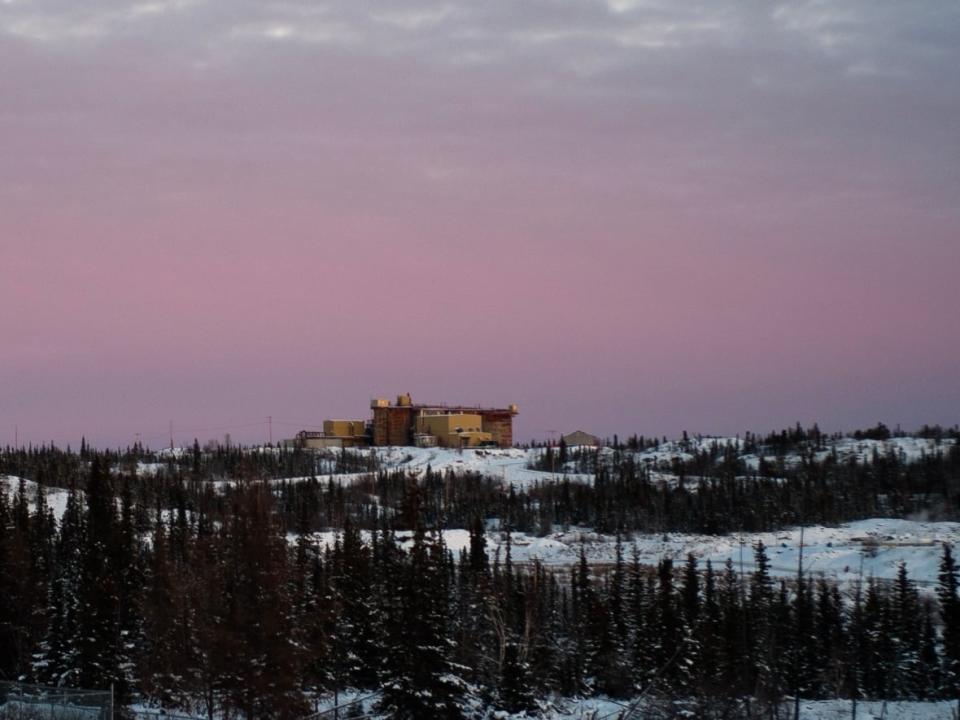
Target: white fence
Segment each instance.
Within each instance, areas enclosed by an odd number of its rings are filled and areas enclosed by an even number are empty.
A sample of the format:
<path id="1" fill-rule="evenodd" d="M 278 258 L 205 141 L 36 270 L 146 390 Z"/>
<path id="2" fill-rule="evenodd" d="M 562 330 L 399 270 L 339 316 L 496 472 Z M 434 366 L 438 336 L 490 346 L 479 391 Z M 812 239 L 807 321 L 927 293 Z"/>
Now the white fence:
<path id="1" fill-rule="evenodd" d="M 95 691 L 71 688 L 42 686 L 19 683 L 0 682 L 0 720 L 113 720 L 113 700 L 111 691 Z"/>

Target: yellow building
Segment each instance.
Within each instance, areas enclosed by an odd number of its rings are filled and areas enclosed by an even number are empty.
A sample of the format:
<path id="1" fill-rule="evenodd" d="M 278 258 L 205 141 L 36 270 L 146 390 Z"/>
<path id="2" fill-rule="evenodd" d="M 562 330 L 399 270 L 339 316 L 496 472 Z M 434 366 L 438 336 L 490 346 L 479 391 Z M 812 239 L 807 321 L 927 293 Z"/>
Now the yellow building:
<path id="1" fill-rule="evenodd" d="M 405 446 L 466 448 L 485 447 L 513 447 L 513 419 L 518 413 L 518 405 L 512 404 L 502 407 L 493 407 L 415 403 L 409 393 L 397 395 L 395 405 L 388 398 L 372 398 L 370 402 L 373 417 L 370 421 L 325 419 L 322 432 L 303 430 L 290 443 L 303 448 L 337 448 L 379 446 Z"/>
<path id="2" fill-rule="evenodd" d="M 323 424 L 323 432 L 309 431 L 305 430 L 298 433 L 291 443 L 295 446 L 308 449 L 364 447 L 369 446 L 369 438 L 366 421 L 360 420 L 325 420 Z"/>
<path id="3" fill-rule="evenodd" d="M 362 420 L 324 420 L 323 427 L 324 435 L 330 437 L 352 437 L 365 435 L 366 431 L 366 423 Z"/>
<path id="4" fill-rule="evenodd" d="M 418 444 L 457 448 L 486 446 L 495 443 L 492 433 L 483 431 L 483 418 L 480 414 L 466 413 L 454 413 L 428 414 L 417 415 L 415 428 Z"/>
<path id="5" fill-rule="evenodd" d="M 409 393 L 397 396 L 396 404 L 392 404 L 387 398 L 373 398 L 370 403 L 373 414 L 371 426 L 371 438 L 373 446 L 400 446 L 413 444 L 422 447 L 439 445 L 457 447 L 472 447 L 482 445 L 492 445 L 504 448 L 513 445 L 513 419 L 518 413 L 518 406 L 513 404 L 501 408 L 455 405 L 414 403 Z M 453 428 L 460 426 L 462 430 L 455 439 L 447 429 L 442 428 L 446 421 L 423 421 L 431 423 L 441 423 L 438 435 L 430 431 L 422 432 L 417 419 L 428 416 L 474 416 L 469 423 L 465 420 L 454 421 Z M 477 415 L 482 421 L 478 424 L 475 419 Z M 479 436 L 472 433 L 484 433 Z M 446 422 L 447 428 L 452 426 Z"/>

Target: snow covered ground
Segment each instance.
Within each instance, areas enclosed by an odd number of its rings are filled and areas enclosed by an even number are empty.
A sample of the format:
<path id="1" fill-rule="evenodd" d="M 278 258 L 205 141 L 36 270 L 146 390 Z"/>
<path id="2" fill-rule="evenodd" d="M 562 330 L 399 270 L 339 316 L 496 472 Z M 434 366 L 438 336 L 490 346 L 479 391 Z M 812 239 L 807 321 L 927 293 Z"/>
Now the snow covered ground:
<path id="1" fill-rule="evenodd" d="M 488 715 L 493 720 L 584 720 L 616 720 L 632 706 L 630 701 L 617 701 L 601 698 L 557 698 L 543 702 L 539 712 L 515 714 L 493 711 Z M 858 701 L 856 720 L 956 720 L 957 703 L 949 701 L 931 702 L 907 701 Z M 834 700 L 818 701 L 800 700 L 800 720 L 847 720 L 853 716 L 850 700 Z M 367 717 L 376 718 L 375 705 L 379 695 L 350 690 L 340 693 L 336 699 L 341 710 L 340 717 L 346 717 L 349 710 L 363 710 Z M 133 706 L 138 717 L 166 717 L 160 710 L 143 706 Z M 315 705 L 315 712 L 330 711 L 335 707 L 333 695 L 320 698 Z M 793 703 L 787 699 L 782 706 L 781 717 L 793 717 Z M 633 717 L 647 717 L 650 707 L 641 704 Z M 197 715 L 197 720 L 206 716 Z"/>
<path id="2" fill-rule="evenodd" d="M 537 483 L 566 478 L 575 482 L 593 483 L 593 474 L 549 472 L 527 469 L 528 465 L 540 451 L 513 448 L 507 449 L 473 449 L 457 450 L 441 448 L 390 447 L 350 450 L 362 456 L 374 454 L 378 457 L 381 469 L 389 471 L 402 470 L 414 477 L 422 477 L 428 468 L 441 473 L 452 472 L 456 475 L 477 473 L 511 484 L 519 489 Z M 325 483 L 330 480 L 348 485 L 369 476 L 368 472 L 321 474 L 315 476 L 318 481 Z M 277 478 L 272 482 L 302 482 L 311 478 L 305 477 Z M 233 485 L 232 480 L 215 481 L 215 486 L 222 487 Z"/>
<path id="3" fill-rule="evenodd" d="M 960 543 L 960 524 L 878 518 L 843 524 L 837 527 L 810 526 L 804 530 L 804 566 L 807 573 L 849 581 L 862 575 L 892 580 L 900 562 L 906 562 L 910 576 L 922 584 L 935 584 L 942 543 Z M 718 568 L 729 557 L 738 569 L 753 570 L 753 547 L 759 539 L 766 545 L 774 574 L 792 575 L 796 572 L 800 542 L 799 528 L 770 533 L 716 536 L 671 533 L 635 535 L 624 539 L 624 555 L 629 559 L 635 550 L 643 564 L 654 564 L 666 556 L 682 562 L 688 552 L 703 561 L 710 559 Z M 420 477 L 429 467 L 438 472 L 478 473 L 518 487 L 565 477 L 572 481 L 591 482 L 593 476 L 569 473 L 565 475 L 528 469 L 544 449 L 481 449 L 455 450 L 438 448 L 390 447 L 366 449 L 358 452 L 375 453 L 384 469 L 401 469 Z M 583 528 L 559 529 L 543 538 L 515 532 L 511 537 L 513 560 L 522 563 L 537 560 L 552 566 L 569 566 L 578 560 L 581 544 L 590 563 L 602 565 L 614 562 L 614 539 Z M 949 448 L 952 442 L 912 438 L 893 438 L 886 441 L 843 439 L 832 445 L 838 456 L 868 463 L 874 454 L 895 453 L 910 461 Z M 663 468 L 675 458 L 690 459 L 693 452 L 726 446 L 743 447 L 739 438 L 692 438 L 687 442 L 668 442 L 636 454 L 636 461 Z M 47 501 L 58 519 L 66 507 L 67 490 L 47 488 Z M 468 536 L 464 530 L 447 530 L 444 538 L 454 552 L 467 546 Z M 488 547 L 492 559 L 499 548 L 503 556 L 504 536 L 498 532 L 488 533 Z M 348 483 L 363 477 L 362 473 L 318 477 Z M 17 478 L 0 478 L 11 498 L 16 491 Z M 141 475 L 154 475 L 163 465 L 141 464 Z M 33 503 L 37 489 L 35 483 L 26 480 L 26 490 Z M 653 477 L 667 483 L 674 477 L 660 470 Z M 332 541 L 332 532 L 317 537 L 324 542 Z M 799 457 L 786 456 L 785 463 L 800 462 Z M 760 461 L 756 456 L 743 456 L 748 463 Z M 614 452 L 608 448 L 599 450 L 605 457 Z"/>
<path id="4" fill-rule="evenodd" d="M 46 487 L 46 503 L 52 510 L 58 521 L 63 515 L 66 509 L 69 491 L 65 489 Z M 18 477 L 0 475 L 0 491 L 6 490 L 11 501 L 18 491 L 19 481 Z M 24 486 L 31 508 L 35 508 L 38 488 L 37 483 L 25 479 Z"/>
<path id="5" fill-rule="evenodd" d="M 544 448 L 471 449 L 423 448 L 402 446 L 348 450 L 359 455 L 375 455 L 384 470 L 404 470 L 415 476 L 422 475 L 428 466 L 435 471 L 462 474 L 472 472 L 498 479 L 519 489 L 535 483 L 564 478 L 574 482 L 593 482 L 593 474 L 577 473 L 576 462 L 569 461 L 564 468 L 558 464 L 554 472 L 529 469 L 545 452 Z M 743 454 L 743 439 L 736 437 L 691 437 L 686 441 L 663 441 L 656 447 L 633 453 L 633 458 L 638 465 L 648 467 L 654 480 L 667 483 L 675 482 L 677 478 L 669 473 L 673 461 L 692 461 L 698 452 L 736 448 L 748 471 L 756 471 L 762 457 L 755 454 Z M 939 442 L 925 438 L 899 437 L 883 441 L 848 438 L 827 442 L 827 448 L 814 454 L 818 460 L 824 460 L 834 451 L 842 462 L 854 457 L 860 463 L 869 463 L 875 454 L 882 456 L 892 453 L 905 461 L 913 462 L 937 452 L 947 452 L 955 442 L 948 438 Z M 139 462 L 136 469 L 138 475 L 144 477 L 154 476 L 164 471 L 168 463 L 160 461 L 151 463 Z M 773 467 L 780 459 L 787 468 L 801 464 L 802 458 L 797 454 L 789 454 L 781 458 L 765 453 L 763 459 Z M 322 482 L 331 479 L 344 483 L 354 482 L 368 473 L 349 473 L 317 476 Z M 182 458 L 190 451 L 185 448 L 167 448 L 157 452 L 161 460 Z M 613 462 L 613 448 L 599 448 L 600 461 Z M 254 448 L 252 452 L 278 452 L 277 448 Z M 224 480 L 219 485 L 229 485 L 232 481 Z M 293 482 L 307 478 L 286 478 Z"/>
<path id="6" fill-rule="evenodd" d="M 878 440 L 843 438 L 836 441 L 824 440 L 827 449 L 815 453 L 815 459 L 824 460 L 835 450 L 840 461 L 855 457 L 859 463 L 870 462 L 875 452 L 881 456 L 891 452 L 904 461 L 913 462 L 937 452 L 947 452 L 954 443 L 953 439 L 947 438 L 938 442 L 932 439 L 908 437 L 895 437 L 887 440 Z M 636 453 L 636 459 L 642 462 L 669 463 L 675 458 L 682 460 L 692 460 L 695 453 L 730 447 L 736 448 L 750 469 L 755 469 L 760 461 L 757 454 L 742 454 L 743 439 L 735 437 L 691 437 L 687 442 L 673 441 L 662 443 L 656 448 Z M 800 463 L 802 458 L 797 454 L 789 454 L 783 457 L 788 466 Z M 764 459 L 772 464 L 778 459 L 774 454 L 763 454 Z"/>
<path id="7" fill-rule="evenodd" d="M 933 523 L 879 518 L 848 523 L 835 527 L 812 526 L 804 529 L 804 569 L 808 574 L 835 578 L 842 581 L 854 580 L 859 576 L 861 559 L 863 563 L 863 577 L 894 579 L 900 562 L 906 562 L 911 577 L 923 583 L 935 583 L 942 542 L 957 543 L 960 539 L 960 523 L 940 522 Z M 717 569 L 730 557 L 738 571 L 741 566 L 746 573 L 754 570 L 753 549 L 759 539 L 766 545 L 773 575 L 790 576 L 796 574 L 800 540 L 800 528 L 768 533 L 714 536 L 673 533 L 661 534 L 637 534 L 623 538 L 623 552 L 629 560 L 635 549 L 642 564 L 656 564 L 662 557 L 682 562 L 690 552 L 702 562 L 710 559 Z M 582 542 L 586 558 L 593 564 L 609 564 L 615 560 L 615 538 L 588 530 L 573 529 L 539 538 L 516 533 L 511 537 L 513 558 L 519 562 L 538 560 L 548 565 L 566 565 L 577 562 Z M 491 552 L 504 542 L 497 534 L 491 534 Z"/>
<path id="8" fill-rule="evenodd" d="M 839 525 L 835 527 L 811 526 L 803 529 L 805 572 L 816 577 L 823 576 L 845 582 L 856 580 L 862 571 L 863 578 L 894 579 L 900 562 L 905 562 L 910 576 L 920 584 L 931 586 L 935 585 L 943 543 L 960 544 L 960 523 L 874 518 Z M 635 550 L 642 564 L 656 564 L 661 558 L 670 557 L 680 564 L 690 552 L 701 561 L 711 560 L 717 570 L 729 557 L 737 570 L 753 571 L 753 548 L 759 539 L 766 545 L 773 575 L 790 576 L 796 574 L 800 542 L 800 528 L 764 533 L 714 536 L 676 533 L 636 534 L 622 538 L 624 557 L 629 560 Z M 513 562 L 528 563 L 537 560 L 548 566 L 561 567 L 577 563 L 582 545 L 589 563 L 596 565 L 612 564 L 615 559 L 615 537 L 596 533 L 590 528 L 560 529 L 543 537 L 517 532 L 511 534 Z M 456 553 L 469 546 L 469 533 L 461 528 L 444 531 L 444 541 Z M 48 487 L 46 499 L 58 520 L 65 510 L 68 491 Z M 487 536 L 488 552 L 492 560 L 499 548 L 502 560 L 505 554 L 505 534 L 492 529 Z M 18 488 L 18 478 L 0 476 L 0 484 L 12 499 Z M 25 480 L 25 489 L 33 506 L 38 486 Z M 332 544 L 335 533 L 316 533 L 316 541 Z"/>
<path id="9" fill-rule="evenodd" d="M 856 718 L 862 720 L 956 720 L 957 704 L 953 702 L 933 702 L 899 701 L 882 702 L 876 701 L 863 701 L 858 704 Z M 802 720 L 845 720 L 852 717 L 852 710 L 850 701 L 800 701 L 800 716 Z"/>
<path id="10" fill-rule="evenodd" d="M 956 720 L 957 702 L 877 701 L 858 701 L 856 720 Z M 629 703 L 598 698 L 559 701 L 555 710 L 549 710 L 540 716 L 545 720 L 616 720 L 621 712 L 625 711 Z M 852 716 L 852 708 L 849 700 L 807 701 L 801 699 L 800 706 L 800 720 L 849 720 Z M 793 717 L 793 703 L 788 701 L 783 707 L 780 717 Z M 502 715 L 502 720 L 517 720 L 520 716 Z M 642 710 L 633 717 L 644 717 Z"/>
<path id="11" fill-rule="evenodd" d="M 566 469 L 558 466 L 555 472 L 528 469 L 544 452 L 544 448 L 472 449 L 459 450 L 442 448 L 386 447 L 356 451 L 376 454 L 383 469 L 404 469 L 415 475 L 422 474 L 428 466 L 435 471 L 462 473 L 473 472 L 499 479 L 519 489 L 535 483 L 564 478 L 574 482 L 593 482 L 593 475 L 576 473 L 575 463 L 569 462 Z M 939 443 L 930 439 L 903 437 L 882 441 L 844 438 L 831 444 L 830 449 L 816 453 L 817 460 L 825 460 L 833 450 L 841 462 L 854 457 L 860 463 L 869 463 L 875 454 L 882 456 L 892 452 L 904 461 L 913 462 L 937 452 L 947 452 L 954 442 L 950 438 Z M 653 479 L 670 483 L 677 478 L 666 472 L 674 460 L 693 461 L 695 452 L 734 447 L 740 452 L 744 442 L 739 438 L 690 438 L 687 443 L 676 441 L 662 443 L 657 447 L 634 453 L 634 459 L 639 466 L 647 466 L 654 470 Z M 759 467 L 760 457 L 754 454 L 741 455 L 748 470 L 754 471 Z M 801 464 L 801 455 L 793 454 L 784 456 L 783 461 L 787 467 Z M 614 452 L 611 448 L 600 448 L 600 459 L 611 460 Z M 774 455 L 763 455 L 771 466 L 779 460 Z M 332 477 L 348 482 L 357 475 Z"/>
<path id="12" fill-rule="evenodd" d="M 433 470 L 458 474 L 472 472 L 499 479 L 518 488 L 562 477 L 561 472 L 554 473 L 528 469 L 529 465 L 543 452 L 539 449 L 469 449 L 459 450 L 439 448 L 390 447 L 373 449 L 385 469 L 404 469 L 414 474 L 422 474 L 428 466 Z M 592 482 L 594 476 L 568 473 L 564 476 L 573 481 Z"/>
<path id="13" fill-rule="evenodd" d="M 900 562 L 906 562 L 909 576 L 923 586 L 935 586 L 943 542 L 957 544 L 960 540 L 960 522 L 924 522 L 879 518 L 848 523 L 835 527 L 813 526 L 804 528 L 804 568 L 807 575 L 847 582 L 857 580 L 862 569 L 862 578 L 894 579 Z M 718 571 L 729 557 L 736 571 L 754 571 L 753 548 L 760 539 L 766 547 L 774 576 L 792 576 L 796 575 L 801 529 L 790 529 L 772 533 L 712 536 L 674 533 L 660 534 L 636 534 L 622 538 L 625 559 L 629 561 L 635 551 L 642 564 L 655 565 L 663 558 L 673 558 L 677 564 L 685 561 L 687 553 L 693 553 L 702 563 L 709 559 Z M 517 532 L 511 533 L 511 555 L 515 563 L 531 563 L 535 560 L 552 567 L 568 567 L 578 562 L 581 546 L 590 565 L 602 566 L 615 562 L 615 537 L 599 534 L 587 528 L 572 528 L 542 537 Z M 444 543 L 456 554 L 469 547 L 469 533 L 461 528 L 443 531 Z M 502 562 L 506 551 L 506 533 L 492 531 L 487 533 L 488 554 L 492 561 L 499 549 Z M 336 532 L 315 533 L 313 539 L 321 545 L 333 544 Z M 403 542 L 410 542 L 411 532 L 402 532 L 397 535 Z"/>

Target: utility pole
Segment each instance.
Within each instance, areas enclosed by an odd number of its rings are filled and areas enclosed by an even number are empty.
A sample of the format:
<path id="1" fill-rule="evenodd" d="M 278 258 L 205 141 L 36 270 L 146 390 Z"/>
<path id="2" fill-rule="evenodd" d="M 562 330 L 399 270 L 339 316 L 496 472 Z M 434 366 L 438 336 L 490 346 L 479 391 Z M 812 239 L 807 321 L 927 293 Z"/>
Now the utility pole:
<path id="1" fill-rule="evenodd" d="M 852 694 L 851 716 L 852 720 L 857 720 L 857 702 L 860 690 L 860 679 L 861 675 L 860 662 L 860 653 L 856 652 L 856 665 L 854 677 L 854 686 Z M 861 600 L 864 554 L 863 550 L 861 547 L 857 586 L 855 601 L 858 607 Z"/>
<path id="2" fill-rule="evenodd" d="M 269 445 L 271 446 L 273 445 L 272 432 L 272 416 L 267 416 L 268 425 L 268 429 Z"/>
<path id="3" fill-rule="evenodd" d="M 746 615 L 746 596 L 744 566 L 744 544 L 743 527 L 741 522 L 739 537 L 739 568 L 740 612 L 742 639 L 744 652 L 749 648 Z M 752 714 L 748 695 L 745 699 L 747 718 L 752 718 Z"/>
<path id="4" fill-rule="evenodd" d="M 14 425 L 15 431 L 15 438 L 14 447 L 15 451 L 19 446 L 18 431 L 18 425 L 16 424 Z"/>
<path id="5" fill-rule="evenodd" d="M 804 581 L 803 576 L 804 525 L 801 524 L 798 560 L 797 583 L 797 591 L 798 605 L 797 610 L 798 616 L 802 609 L 799 604 L 801 595 L 804 591 L 802 585 Z M 794 707 L 794 720 L 799 720 L 800 706 L 800 675 L 799 668 L 795 668 Z M 797 644 L 797 655 L 799 655 L 801 642 L 804 640 L 800 636 L 800 624 L 798 618 L 797 623 L 797 630 L 795 641 Z M 805 598 L 803 602 L 808 602 Z"/>
<path id="6" fill-rule="evenodd" d="M 173 451 L 174 447 L 173 428 L 173 424 L 171 419 L 169 422 L 169 436 L 170 450 Z"/>

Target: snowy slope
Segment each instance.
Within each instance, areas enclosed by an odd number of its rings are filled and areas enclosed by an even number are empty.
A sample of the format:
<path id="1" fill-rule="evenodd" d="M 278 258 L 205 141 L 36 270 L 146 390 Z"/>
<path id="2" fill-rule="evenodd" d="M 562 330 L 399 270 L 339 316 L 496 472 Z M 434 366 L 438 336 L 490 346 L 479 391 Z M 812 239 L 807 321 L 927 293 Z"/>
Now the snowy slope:
<path id="1" fill-rule="evenodd" d="M 402 446 L 350 450 L 362 456 L 375 455 L 384 470 L 404 470 L 415 476 L 421 476 L 429 466 L 434 471 L 458 474 L 477 473 L 500 480 L 519 489 L 538 483 L 564 478 L 572 482 L 593 482 L 594 475 L 577 473 L 576 463 L 572 461 L 552 472 L 529 469 L 544 453 L 544 448 L 471 449 L 425 448 Z M 742 454 L 743 440 L 735 437 L 694 437 L 686 441 L 669 441 L 632 454 L 638 466 L 650 468 L 654 482 L 674 483 L 677 478 L 669 472 L 674 460 L 692 461 L 696 452 L 736 448 L 748 471 L 756 471 L 761 458 L 754 454 Z M 829 449 L 816 453 L 817 459 L 824 460 L 834 450 L 841 461 L 853 458 L 862 463 L 869 463 L 876 454 L 882 456 L 892 452 L 905 461 L 916 461 L 925 455 L 948 451 L 954 441 L 948 438 L 940 442 L 921 438 L 903 437 L 882 441 L 845 438 L 828 444 Z M 348 484 L 366 476 L 367 472 L 316 476 L 323 481 L 331 479 Z M 140 463 L 137 470 L 139 476 L 154 476 L 165 467 L 165 463 Z M 598 451 L 601 462 L 613 463 L 614 449 L 601 447 Z M 802 459 L 799 454 L 789 454 L 781 459 L 787 467 L 799 465 Z M 161 450 L 160 456 L 182 457 L 187 451 L 183 448 Z M 779 460 L 774 455 L 764 454 L 764 459 L 772 465 Z M 276 450 L 269 448 L 255 448 L 255 452 Z M 306 478 L 285 478 L 293 482 Z M 228 479 L 220 485 L 231 484 Z"/>
<path id="2" fill-rule="evenodd" d="M 942 522 L 933 523 L 888 519 L 870 519 L 833 527 L 813 526 L 804 529 L 804 569 L 809 576 L 834 578 L 842 582 L 856 581 L 860 576 L 862 560 L 862 578 L 894 579 L 900 562 L 906 562 L 909 576 L 920 584 L 932 587 L 936 582 L 943 542 L 954 544 L 960 542 L 960 523 Z M 771 533 L 713 536 L 672 533 L 659 535 L 637 533 L 622 539 L 625 559 L 629 561 L 635 551 L 641 564 L 655 565 L 663 558 L 671 558 L 681 564 L 690 552 L 702 563 L 709 559 L 718 571 L 728 558 L 733 561 L 735 570 L 748 573 L 754 570 L 753 549 L 759 539 L 767 548 L 772 575 L 790 577 L 796 575 L 801 530 L 792 529 Z M 611 565 L 615 560 L 615 537 L 575 528 L 539 537 L 517 532 L 511 533 L 511 555 L 515 563 L 539 562 L 554 567 L 568 567 L 578 562 L 581 546 L 590 565 Z M 469 533 L 462 529 L 443 530 L 444 543 L 456 554 L 469 547 Z M 499 550 L 502 562 L 506 552 L 506 534 L 494 531 L 487 533 L 487 549 L 491 561 Z M 331 532 L 314 533 L 313 538 L 320 545 L 332 544 L 337 533 Z M 400 532 L 397 539 L 409 544 L 410 532 Z"/>
<path id="3" fill-rule="evenodd" d="M 857 720 L 949 720 L 956 720 L 957 702 L 879 701 L 861 701 L 857 702 Z M 569 720 L 573 718 L 588 718 L 594 720 L 615 720 L 629 703 L 601 698 L 558 700 L 554 708 L 545 712 L 540 716 L 545 720 Z M 852 717 L 850 700 L 807 701 L 800 699 L 800 720 L 847 720 Z M 792 702 L 785 700 L 780 716 L 793 718 L 793 707 Z M 503 720 L 513 720 L 524 716 L 503 715 Z M 644 717 L 643 704 L 634 717 Z"/>
<path id="4" fill-rule="evenodd" d="M 562 477 L 571 481 L 592 482 L 594 475 L 573 473 L 575 463 L 569 463 L 566 474 L 558 467 L 556 473 L 528 469 L 544 452 L 543 448 L 523 449 L 497 449 L 457 450 L 438 448 L 389 447 L 366 450 L 377 455 L 385 469 L 406 469 L 415 474 L 423 472 L 428 465 L 435 471 L 474 472 L 497 478 L 518 488 Z M 842 462 L 854 457 L 859 463 L 869 463 L 876 454 L 882 456 L 892 452 L 905 461 L 914 462 L 937 452 L 947 452 L 954 442 L 949 438 L 938 443 L 930 439 L 903 437 L 882 441 L 844 438 L 830 445 Z M 673 482 L 677 479 L 667 471 L 674 460 L 692 461 L 695 453 L 732 447 L 741 452 L 743 445 L 742 438 L 692 438 L 686 443 L 675 441 L 662 443 L 657 447 L 634 453 L 634 459 L 639 466 L 647 466 L 654 470 L 651 477 L 656 481 Z M 760 460 L 759 455 L 740 455 L 749 470 L 756 470 Z M 803 459 L 797 453 L 782 458 L 787 467 L 799 465 Z M 614 452 L 611 448 L 600 448 L 600 459 L 611 461 Z M 823 460 L 830 456 L 831 450 L 823 450 L 816 454 L 817 459 Z M 778 461 L 774 455 L 763 455 L 770 465 Z"/>
<path id="5" fill-rule="evenodd" d="M 462 473 L 473 472 L 500 479 L 518 488 L 558 478 L 560 474 L 528 469 L 528 465 L 534 461 L 542 451 L 538 449 L 469 449 L 459 450 L 440 448 L 391 447 L 374 449 L 383 467 L 389 469 L 405 469 L 416 475 L 424 472 L 428 466 L 435 471 Z M 565 476 L 573 481 L 592 482 L 592 476 L 569 473 Z"/>
<path id="6" fill-rule="evenodd" d="M 804 567 L 809 574 L 851 581 L 859 576 L 861 558 L 863 562 L 863 577 L 894 579 L 899 562 L 905 562 L 911 577 L 923 584 L 935 584 L 942 543 L 960 544 L 960 523 L 918 521 L 878 518 L 843 524 L 837 527 L 812 526 L 804 530 Z M 741 547 L 744 572 L 753 570 L 753 547 L 759 539 L 767 546 L 773 574 L 789 576 L 796 572 L 800 537 L 799 528 L 769 533 L 715 536 L 672 533 L 662 534 L 636 534 L 623 539 L 624 554 L 629 560 L 635 548 L 641 563 L 652 564 L 667 556 L 681 563 L 689 551 L 702 561 L 710 559 L 717 568 L 730 557 L 739 571 L 741 564 Z M 569 566 L 578 561 L 581 544 L 590 564 L 601 565 L 613 563 L 615 558 L 615 538 L 583 527 L 539 537 L 517 532 L 511 534 L 512 555 L 515 562 L 524 563 L 536 560 L 550 566 Z M 47 502 L 58 520 L 65 512 L 68 490 L 47 487 Z M 470 537 L 465 529 L 453 529 L 444 531 L 444 541 L 454 553 L 468 547 Z M 502 558 L 505 552 L 505 534 L 495 531 L 488 533 L 488 552 L 492 560 L 499 548 Z M 0 476 L 0 485 L 12 500 L 17 491 L 18 477 Z M 25 481 L 25 488 L 32 507 L 35 502 L 37 487 L 33 481 Z M 319 543 L 333 542 L 334 532 L 315 534 Z"/>
<path id="7" fill-rule="evenodd" d="M 46 502 L 53 512 L 55 518 L 59 521 L 65 513 L 69 491 L 65 489 L 46 487 Z M 19 484 L 19 478 L 14 476 L 0 476 L 0 491 L 5 490 L 12 501 L 16 495 Z M 36 483 L 25 479 L 24 484 L 30 507 L 35 508 L 38 487 Z"/>

